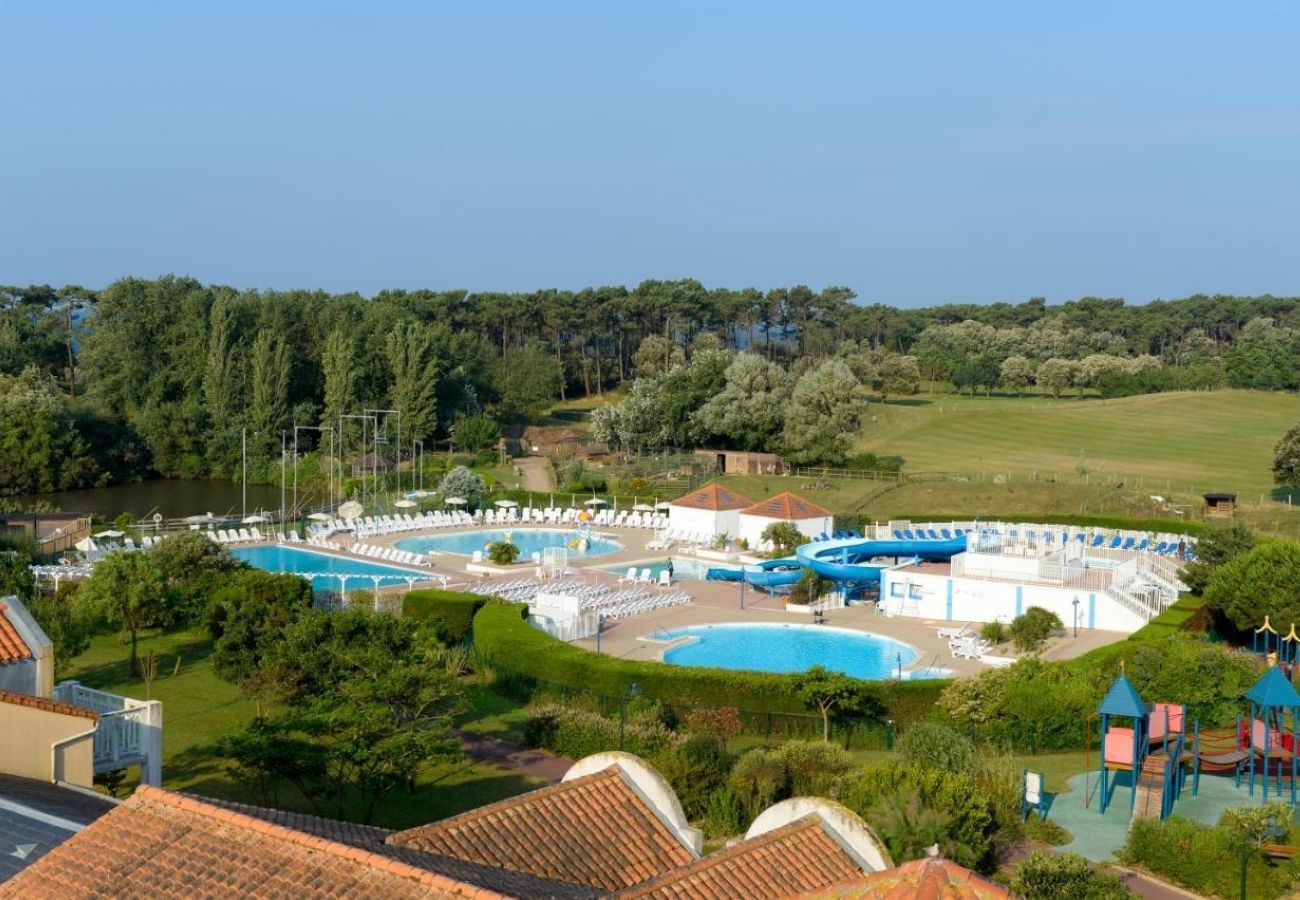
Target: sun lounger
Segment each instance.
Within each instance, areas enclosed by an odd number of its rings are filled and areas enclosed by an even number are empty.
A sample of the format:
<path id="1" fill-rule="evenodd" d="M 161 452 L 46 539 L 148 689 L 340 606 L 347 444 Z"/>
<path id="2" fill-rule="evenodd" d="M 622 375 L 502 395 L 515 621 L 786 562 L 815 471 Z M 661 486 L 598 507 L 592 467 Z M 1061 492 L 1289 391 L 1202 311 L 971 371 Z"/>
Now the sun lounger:
<path id="1" fill-rule="evenodd" d="M 937 629 L 938 635 L 941 639 L 950 638 L 961 638 L 973 633 L 972 624 L 968 622 L 958 627 L 941 627 Z"/>
<path id="2" fill-rule="evenodd" d="M 665 569 L 660 571 L 657 583 L 658 588 L 667 588 L 671 586 L 671 576 L 667 569 Z"/>

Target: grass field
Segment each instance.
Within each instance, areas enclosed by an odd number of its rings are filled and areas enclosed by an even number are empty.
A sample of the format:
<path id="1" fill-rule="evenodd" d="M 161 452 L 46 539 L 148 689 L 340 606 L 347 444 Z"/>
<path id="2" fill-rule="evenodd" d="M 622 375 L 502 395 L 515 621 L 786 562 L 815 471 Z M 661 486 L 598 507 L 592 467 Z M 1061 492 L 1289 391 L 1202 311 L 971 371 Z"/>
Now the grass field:
<path id="1" fill-rule="evenodd" d="M 141 655 L 153 650 L 159 660 L 158 675 L 152 686 L 152 698 L 163 701 L 164 787 L 203 795 L 258 804 L 260 799 L 231 777 L 227 761 L 214 746 L 221 736 L 246 726 L 256 713 L 254 702 L 240 696 L 235 687 L 216 678 L 209 656 L 211 646 L 202 630 L 147 634 L 140 642 Z M 391 828 L 404 828 L 439 819 L 541 786 L 542 782 L 502 766 L 461 760 L 437 765 L 419 779 L 414 793 L 394 792 L 378 808 L 373 824 Z M 148 696 L 148 685 L 128 672 L 128 648 L 113 635 L 100 635 L 60 678 L 74 678 L 92 687 L 142 699 Z M 520 716 L 515 705 L 471 684 L 467 698 L 473 709 L 457 723 L 469 730 L 509 738 Z M 275 805 L 306 812 L 312 811 L 294 792 L 283 792 Z"/>
<path id="2" fill-rule="evenodd" d="M 1233 491 L 1252 501 L 1273 491 L 1270 468 L 1274 446 L 1283 433 L 1300 419 L 1300 397 L 1290 394 L 1243 391 L 1162 393 L 1114 400 L 995 397 L 923 396 L 871 407 L 871 420 L 863 429 L 858 449 L 902 458 L 908 472 L 940 471 L 989 478 L 1001 473 L 1078 481 L 1081 456 L 1087 461 L 1090 482 L 1121 480 L 1152 493 L 1192 495 L 1211 490 Z"/>

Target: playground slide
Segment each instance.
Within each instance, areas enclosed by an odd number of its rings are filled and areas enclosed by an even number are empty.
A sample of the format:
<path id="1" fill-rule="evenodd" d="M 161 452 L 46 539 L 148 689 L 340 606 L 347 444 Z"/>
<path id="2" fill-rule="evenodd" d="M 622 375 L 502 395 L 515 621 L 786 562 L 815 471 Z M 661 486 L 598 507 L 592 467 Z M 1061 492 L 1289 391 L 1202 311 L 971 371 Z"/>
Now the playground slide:
<path id="1" fill-rule="evenodd" d="M 801 566 L 812 569 L 822 576 L 836 582 L 846 582 L 860 584 L 878 582 L 885 565 L 869 563 L 871 559 L 887 557 L 945 561 L 967 549 L 966 535 L 948 539 L 934 540 L 917 539 L 877 540 L 852 538 L 824 541 L 802 545 L 796 551 L 796 559 Z"/>

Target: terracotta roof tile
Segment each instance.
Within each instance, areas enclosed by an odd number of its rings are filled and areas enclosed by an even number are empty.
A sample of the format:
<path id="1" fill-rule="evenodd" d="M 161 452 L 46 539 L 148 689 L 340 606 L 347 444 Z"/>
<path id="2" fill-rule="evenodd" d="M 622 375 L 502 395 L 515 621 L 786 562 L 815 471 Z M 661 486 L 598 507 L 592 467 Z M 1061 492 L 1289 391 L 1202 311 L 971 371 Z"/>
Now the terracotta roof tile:
<path id="1" fill-rule="evenodd" d="M 829 511 L 789 492 L 783 492 L 746 508 L 741 511 L 743 515 L 758 516 L 783 520 L 796 520 L 812 518 L 824 518 L 832 515 Z"/>
<path id="2" fill-rule="evenodd" d="M 717 511 L 738 510 L 750 505 L 753 501 L 716 483 L 711 483 L 686 494 L 672 501 L 671 506 Z"/>
<path id="3" fill-rule="evenodd" d="M 8 617 L 8 605 L 0 601 L 0 665 L 35 658 L 33 653 Z"/>
<path id="4" fill-rule="evenodd" d="M 297 898 L 499 897 L 503 896 L 368 851 L 290 829 L 183 795 L 142 785 L 132 797 L 60 845 L 0 887 L 0 897 L 40 897 L 50 900 L 87 897 L 183 896 L 189 898 L 220 898 L 250 896 Z"/>
<path id="5" fill-rule="evenodd" d="M 733 898 L 737 900 L 758 900 L 788 897 L 861 877 L 863 871 L 857 863 L 825 829 L 819 816 L 811 814 L 786 825 L 704 857 L 692 864 L 670 871 L 620 894 L 628 898 Z"/>
<path id="6" fill-rule="evenodd" d="M 394 834 L 387 842 L 494 867 L 613 892 L 634 885 L 668 870 L 691 863 L 696 858 L 623 777 L 616 766 L 468 812 L 448 819 Z"/>
<path id="7" fill-rule="evenodd" d="M 1005 900 L 1011 896 L 1006 889 L 984 879 L 967 869 L 942 858 L 928 858 L 909 862 L 895 868 L 869 874 L 856 880 L 843 882 L 831 889 L 815 891 L 804 896 L 817 900 Z"/>
<path id="8" fill-rule="evenodd" d="M 0 690 L 0 702 L 29 707 L 66 715 L 84 717 L 97 721 L 100 717 L 98 713 L 90 709 L 41 697 L 37 697 L 5 690 Z"/>

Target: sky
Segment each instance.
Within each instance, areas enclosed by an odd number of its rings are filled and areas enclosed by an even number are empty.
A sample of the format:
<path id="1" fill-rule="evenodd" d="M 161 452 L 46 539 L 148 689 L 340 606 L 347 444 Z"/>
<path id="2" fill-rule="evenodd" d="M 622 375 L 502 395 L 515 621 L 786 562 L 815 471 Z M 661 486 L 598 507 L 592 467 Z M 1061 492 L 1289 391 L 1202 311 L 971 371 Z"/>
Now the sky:
<path id="1" fill-rule="evenodd" d="M 1102 296 L 1140 302 L 1195 293 L 1300 294 L 1300 3 L 674 2 L 316 3 L 12 3 L 1 6 L 0 283 L 104 286 L 117 277 L 178 274 L 237 287 L 372 292 L 387 288 L 525 291 L 694 277 L 711 286 L 848 285 L 863 301 L 901 305 Z"/>

